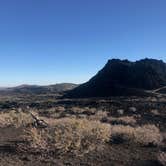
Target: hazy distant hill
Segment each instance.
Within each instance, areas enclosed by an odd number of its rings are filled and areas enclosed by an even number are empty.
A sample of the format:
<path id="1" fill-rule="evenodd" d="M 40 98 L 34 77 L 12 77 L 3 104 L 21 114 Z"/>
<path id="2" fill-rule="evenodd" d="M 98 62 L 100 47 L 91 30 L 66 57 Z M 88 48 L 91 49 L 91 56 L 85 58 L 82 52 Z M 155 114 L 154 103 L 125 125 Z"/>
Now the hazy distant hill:
<path id="1" fill-rule="evenodd" d="M 0 90 L 5 90 L 7 88 L 5 87 L 0 87 Z"/>
<path id="2" fill-rule="evenodd" d="M 62 84 L 58 84 L 46 86 L 30 85 L 21 85 L 16 87 L 3 89 L 0 89 L 0 94 L 41 94 L 54 93 L 58 93 L 73 89 L 74 88 L 78 86 L 76 84 L 68 83 L 60 83 Z"/>
<path id="3" fill-rule="evenodd" d="M 143 90 L 150 90 L 159 88 L 163 86 L 166 86 L 166 63 L 160 60 L 150 59 L 144 59 L 139 61 L 133 62 L 127 60 L 111 59 L 113 60 L 109 60 L 102 70 L 98 72 L 95 76 L 86 83 L 85 83 L 70 91 L 66 96 L 67 97 L 100 97 L 109 96 L 130 95 L 144 95 L 146 92 Z"/>

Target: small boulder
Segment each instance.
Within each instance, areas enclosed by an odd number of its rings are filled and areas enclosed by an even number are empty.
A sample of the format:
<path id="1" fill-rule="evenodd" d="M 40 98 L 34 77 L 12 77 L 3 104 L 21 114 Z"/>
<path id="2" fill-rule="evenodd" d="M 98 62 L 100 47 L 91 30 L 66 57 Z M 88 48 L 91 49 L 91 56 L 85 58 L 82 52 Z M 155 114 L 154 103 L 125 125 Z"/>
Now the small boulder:
<path id="1" fill-rule="evenodd" d="M 138 110 L 134 107 L 130 107 L 129 110 L 130 111 L 132 112 L 136 112 Z"/>
<path id="2" fill-rule="evenodd" d="M 122 109 L 121 109 L 117 110 L 117 111 L 119 115 L 123 115 L 124 114 L 124 110 Z"/>

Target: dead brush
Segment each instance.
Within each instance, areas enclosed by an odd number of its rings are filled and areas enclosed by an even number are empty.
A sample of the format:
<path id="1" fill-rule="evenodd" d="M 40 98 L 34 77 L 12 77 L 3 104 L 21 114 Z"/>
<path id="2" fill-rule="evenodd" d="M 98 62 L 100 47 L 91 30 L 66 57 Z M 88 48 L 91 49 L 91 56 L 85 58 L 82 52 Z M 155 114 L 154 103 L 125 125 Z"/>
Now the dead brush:
<path id="1" fill-rule="evenodd" d="M 125 126 L 121 125 L 113 125 L 111 128 L 111 135 L 112 141 L 119 141 L 120 143 L 124 141 L 132 142 L 136 142 L 134 143 L 139 144 L 145 146 L 151 145 L 156 146 L 161 144 L 162 140 L 162 136 L 159 129 L 154 125 L 146 125 L 138 127 Z"/>
<path id="2" fill-rule="evenodd" d="M 22 112 L 18 112 L 14 110 L 11 111 L 7 113 L 1 113 L 0 116 L 0 123 L 2 127 L 6 127 L 11 125 L 17 127 L 17 128 L 19 127 L 23 127 L 29 124 L 31 124 L 35 121 L 34 120 L 30 114 Z"/>
<path id="3" fill-rule="evenodd" d="M 75 114 L 85 114 L 89 115 L 94 114 L 97 112 L 96 108 L 82 107 L 71 107 L 69 110 Z"/>
<path id="4" fill-rule="evenodd" d="M 47 131 L 43 129 L 31 128 L 30 127 L 27 131 L 26 129 L 23 137 L 24 141 L 29 143 L 31 147 L 41 149 L 46 149 L 47 147 L 47 140 L 48 138 Z"/>
<path id="5" fill-rule="evenodd" d="M 3 127 L 9 126 L 11 123 L 11 116 L 10 118 L 9 113 L 1 113 L 0 116 L 0 126 Z"/>
<path id="6" fill-rule="evenodd" d="M 137 121 L 136 120 L 133 116 L 124 116 L 120 117 L 112 117 L 108 118 L 108 122 L 112 123 L 121 124 L 135 125 Z"/>
<path id="7" fill-rule="evenodd" d="M 164 166 L 166 165 L 166 152 L 159 152 L 158 156 L 157 157 L 159 162 Z"/>
<path id="8" fill-rule="evenodd" d="M 159 128 L 154 125 L 148 125 L 150 124 L 139 127 L 135 128 L 134 135 L 135 141 L 140 144 L 147 145 L 159 145 L 162 141 L 162 136 L 160 132 Z"/>
<path id="9" fill-rule="evenodd" d="M 130 126 L 118 125 L 112 125 L 111 128 L 111 141 L 114 143 L 123 143 L 125 141 L 129 141 L 133 140 L 134 136 L 134 128 Z"/>
<path id="10" fill-rule="evenodd" d="M 78 155 L 88 153 L 103 145 L 105 142 L 109 141 L 110 137 L 110 125 L 101 123 L 96 121 L 89 121 L 85 119 L 80 119 L 64 118 L 55 121 L 54 126 L 52 126 L 46 129 L 41 130 L 37 129 L 31 129 L 26 133 L 28 133 L 28 137 L 26 137 L 30 143 L 32 147 L 40 149 L 44 149 L 52 151 L 57 151 L 60 153 L 65 153 L 70 152 Z"/>
<path id="11" fill-rule="evenodd" d="M 102 120 L 107 118 L 107 112 L 105 111 L 99 110 L 101 111 L 97 111 L 94 115 L 91 115 L 87 117 L 89 120 L 102 121 Z"/>

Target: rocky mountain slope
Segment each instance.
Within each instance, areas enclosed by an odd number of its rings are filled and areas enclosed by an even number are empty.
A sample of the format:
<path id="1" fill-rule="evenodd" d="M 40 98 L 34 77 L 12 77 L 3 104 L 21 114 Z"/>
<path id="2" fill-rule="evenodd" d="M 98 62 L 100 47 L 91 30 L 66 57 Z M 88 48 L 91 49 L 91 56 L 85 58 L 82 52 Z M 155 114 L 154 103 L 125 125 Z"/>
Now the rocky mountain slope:
<path id="1" fill-rule="evenodd" d="M 127 60 L 111 59 L 113 60 L 109 60 L 102 70 L 97 73 L 94 77 L 87 82 L 70 91 L 66 96 L 67 97 L 106 97 L 111 96 L 140 95 L 146 95 L 146 90 L 153 90 L 159 88 L 163 86 L 166 86 L 166 63 L 160 60 L 150 59 L 144 59 L 139 61 L 133 62 Z"/>

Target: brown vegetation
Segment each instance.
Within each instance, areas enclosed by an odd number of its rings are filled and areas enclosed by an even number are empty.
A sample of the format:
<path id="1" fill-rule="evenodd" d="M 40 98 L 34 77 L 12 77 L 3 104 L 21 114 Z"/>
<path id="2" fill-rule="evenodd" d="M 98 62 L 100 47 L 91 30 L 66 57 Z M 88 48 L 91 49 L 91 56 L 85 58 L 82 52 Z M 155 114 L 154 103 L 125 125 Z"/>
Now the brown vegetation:
<path id="1" fill-rule="evenodd" d="M 96 148 L 104 143 L 109 141 L 110 137 L 110 125 L 106 124 L 103 124 L 97 121 L 92 121 L 76 119 L 68 118 L 62 118 L 64 119 L 55 120 L 54 123 L 55 124 L 51 123 L 52 127 L 45 129 L 41 129 L 31 128 L 29 129 L 25 138 L 30 142 L 32 147 L 40 149 L 50 150 L 62 152 L 62 153 L 67 152 L 74 152 L 84 154 L 96 149 Z"/>
<path id="2" fill-rule="evenodd" d="M 35 121 L 34 120 L 30 114 L 29 113 L 19 112 L 18 112 L 14 110 L 10 111 L 8 112 L 10 113 L 1 113 L 0 116 L 0 126 L 2 127 L 6 127 L 11 125 L 16 127 L 25 126 L 29 124 L 31 124 Z"/>
<path id="3" fill-rule="evenodd" d="M 160 145 L 160 144 L 162 140 L 162 136 L 158 128 L 154 125 L 147 125 L 136 127 L 127 126 L 119 125 L 113 125 L 111 131 L 112 135 L 112 139 L 120 138 L 125 141 L 133 141 L 138 144 L 145 145 Z"/>
<path id="4" fill-rule="evenodd" d="M 46 102 L 46 96 L 30 98 L 25 101 L 23 96 L 21 99 L 17 98 L 18 101 L 11 106 L 11 102 L 4 102 L 4 105 L 1 105 L 0 120 L 0 163 L 6 164 L 9 159 L 18 163 L 23 163 L 33 165 L 36 161 L 37 165 L 57 165 L 57 160 L 64 165 L 80 165 L 80 163 L 84 165 L 92 165 L 93 162 L 96 165 L 113 165 L 117 166 L 121 165 L 125 166 L 134 165 L 132 166 L 143 165 L 157 165 L 157 162 L 163 163 L 165 158 L 164 149 L 166 141 L 165 132 L 165 102 L 161 101 L 158 99 L 154 102 L 147 98 L 123 98 L 115 98 L 107 100 L 105 99 L 99 100 L 95 99 L 73 100 L 55 100 L 51 98 L 50 102 Z M 6 152 L 11 154 L 8 157 Z M 34 119 L 37 118 L 39 123 Z M 26 106 L 29 101 L 28 107 Z"/>

